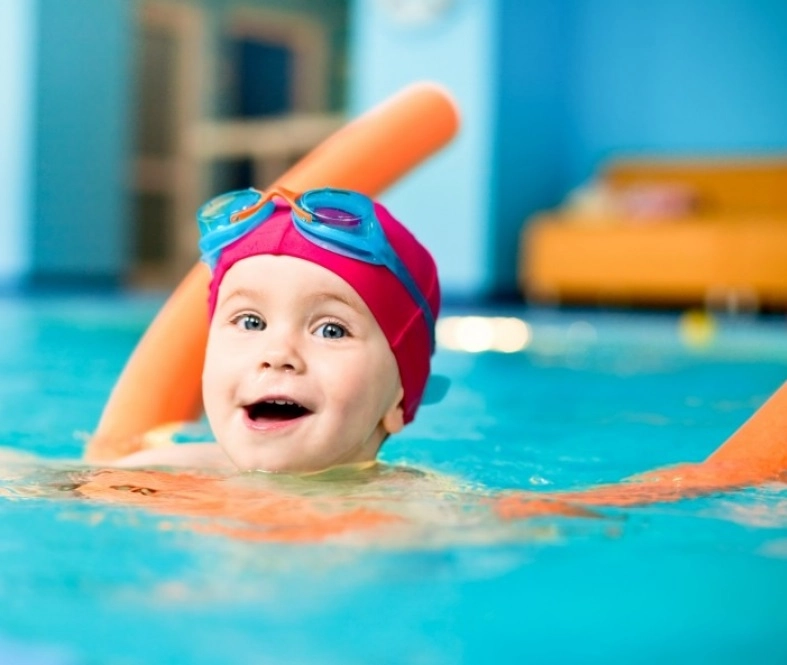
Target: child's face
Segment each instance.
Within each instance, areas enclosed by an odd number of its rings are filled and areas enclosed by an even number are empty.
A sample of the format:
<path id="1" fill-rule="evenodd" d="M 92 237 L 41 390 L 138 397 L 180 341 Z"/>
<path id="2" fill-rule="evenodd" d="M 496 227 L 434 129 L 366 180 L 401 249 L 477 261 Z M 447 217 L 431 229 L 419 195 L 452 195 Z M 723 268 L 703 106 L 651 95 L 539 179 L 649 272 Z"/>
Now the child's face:
<path id="1" fill-rule="evenodd" d="M 210 327 L 203 377 L 203 397 L 206 413 L 217 442 L 240 469 L 279 472 L 313 471 L 339 464 L 374 460 L 385 435 L 403 428 L 402 389 L 395 358 L 380 327 L 361 298 L 349 284 L 335 274 L 311 262 L 287 256 L 260 255 L 240 260 L 225 275 L 218 291 L 217 304 Z"/>

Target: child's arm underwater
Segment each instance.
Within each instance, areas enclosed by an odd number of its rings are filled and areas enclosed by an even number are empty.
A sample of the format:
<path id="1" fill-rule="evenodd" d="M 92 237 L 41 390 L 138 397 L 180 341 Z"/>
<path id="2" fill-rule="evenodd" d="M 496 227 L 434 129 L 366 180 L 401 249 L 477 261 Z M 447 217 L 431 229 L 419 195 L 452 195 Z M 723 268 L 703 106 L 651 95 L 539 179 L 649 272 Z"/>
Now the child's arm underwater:
<path id="1" fill-rule="evenodd" d="M 581 514 L 584 507 L 601 506 L 620 507 L 673 501 L 773 481 L 787 480 L 787 383 L 784 383 L 735 433 L 703 462 L 682 464 L 649 471 L 627 479 L 621 483 L 587 488 L 583 490 L 549 493 L 512 493 L 496 501 L 495 508 L 500 515 L 506 518 L 521 518 L 549 513 L 569 515 Z"/>
<path id="2" fill-rule="evenodd" d="M 237 473 L 237 469 L 217 444 L 213 443 L 172 443 L 170 445 L 142 450 L 130 454 L 106 465 L 119 468 L 181 467 L 195 469 L 209 469 L 215 471 L 224 471 Z"/>
<path id="3" fill-rule="evenodd" d="M 238 472 L 236 468 L 220 447 L 204 429 L 194 422 L 174 422 L 153 429 L 143 435 L 136 437 L 131 446 L 124 450 L 118 447 L 118 456 L 109 460 L 91 461 L 105 467 L 124 468 L 142 468 L 161 467 L 199 469 L 223 472 Z"/>

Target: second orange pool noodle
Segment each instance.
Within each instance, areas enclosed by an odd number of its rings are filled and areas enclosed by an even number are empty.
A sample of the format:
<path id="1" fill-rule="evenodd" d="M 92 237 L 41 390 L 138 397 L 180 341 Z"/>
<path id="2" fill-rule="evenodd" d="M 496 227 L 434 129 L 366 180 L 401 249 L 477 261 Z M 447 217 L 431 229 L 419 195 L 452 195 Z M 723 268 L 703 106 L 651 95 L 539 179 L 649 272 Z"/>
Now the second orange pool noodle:
<path id="1" fill-rule="evenodd" d="M 201 415 L 201 376 L 208 330 L 207 291 L 210 275 L 206 266 L 198 264 L 189 272 L 158 314 L 138 344 L 120 376 L 105 407 L 97 428 L 85 452 L 85 458 L 92 462 L 108 462 L 140 449 L 142 435 L 169 422 L 193 420 Z M 325 186 L 353 189 L 374 197 L 451 140 L 459 126 L 458 112 L 450 96 L 438 85 L 422 83 L 410 86 L 348 124 L 323 142 L 274 183 L 296 191 Z"/>

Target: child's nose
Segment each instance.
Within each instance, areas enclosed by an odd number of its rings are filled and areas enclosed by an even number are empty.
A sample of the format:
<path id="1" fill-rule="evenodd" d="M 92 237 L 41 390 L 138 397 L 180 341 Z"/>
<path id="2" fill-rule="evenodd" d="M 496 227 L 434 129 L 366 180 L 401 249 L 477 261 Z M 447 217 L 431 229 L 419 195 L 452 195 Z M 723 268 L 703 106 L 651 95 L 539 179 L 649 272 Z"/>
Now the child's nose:
<path id="1" fill-rule="evenodd" d="M 271 369 L 299 372 L 305 368 L 305 363 L 291 335 L 283 334 L 271 334 L 261 349 L 259 357 L 259 367 L 264 370 Z"/>

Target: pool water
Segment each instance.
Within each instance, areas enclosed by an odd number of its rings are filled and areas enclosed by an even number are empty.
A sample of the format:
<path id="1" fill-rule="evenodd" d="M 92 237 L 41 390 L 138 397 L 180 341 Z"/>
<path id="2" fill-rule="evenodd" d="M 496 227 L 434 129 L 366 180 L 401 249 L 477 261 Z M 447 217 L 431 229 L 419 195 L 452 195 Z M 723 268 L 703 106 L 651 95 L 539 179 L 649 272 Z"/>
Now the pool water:
<path id="1" fill-rule="evenodd" d="M 5 468 L 5 498 L 0 499 L 0 664 L 275 663 L 775 663 L 787 663 L 787 486 L 777 483 L 675 503 L 601 511 L 602 519 L 543 518 L 504 524 L 483 508 L 485 496 L 509 489 L 544 491 L 611 482 L 653 467 L 705 458 L 787 378 L 787 322 L 784 317 L 719 319 L 694 336 L 679 315 L 514 309 L 498 313 L 526 319 L 532 332 L 528 346 L 517 353 L 473 353 L 438 350 L 436 370 L 453 378 L 452 390 L 440 405 L 423 407 L 416 422 L 384 446 L 383 458 L 389 465 L 428 470 L 456 481 L 457 493 L 408 493 L 408 483 L 384 486 L 385 499 L 417 517 L 419 509 L 430 516 L 408 534 L 391 537 L 378 533 L 314 544 L 252 542 L 190 530 L 184 518 L 162 516 L 139 509 L 14 492 L 14 469 L 43 486 L 72 468 L 130 351 L 161 303 L 155 298 L 58 298 L 0 301 L 0 446 L 48 459 Z"/>

